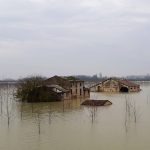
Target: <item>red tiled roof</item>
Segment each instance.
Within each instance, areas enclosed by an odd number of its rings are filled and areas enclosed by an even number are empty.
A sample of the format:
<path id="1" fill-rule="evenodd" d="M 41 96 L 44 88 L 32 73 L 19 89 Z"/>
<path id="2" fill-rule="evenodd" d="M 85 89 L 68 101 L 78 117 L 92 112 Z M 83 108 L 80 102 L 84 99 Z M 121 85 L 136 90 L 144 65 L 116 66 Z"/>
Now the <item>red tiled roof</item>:
<path id="1" fill-rule="evenodd" d="M 55 77 L 52 77 L 46 80 L 45 83 L 47 85 L 58 85 L 64 88 L 65 89 L 70 89 L 71 85 L 71 84 L 67 79 L 57 76 L 53 76 Z"/>
<path id="2" fill-rule="evenodd" d="M 121 84 L 131 87 L 135 86 L 139 86 L 139 85 L 130 81 L 126 79 L 112 78 L 110 78 L 103 81 L 104 82 L 108 80 L 113 80 L 117 81 Z"/>
<path id="3" fill-rule="evenodd" d="M 48 85 L 58 85 L 64 88 L 65 89 L 70 89 L 72 81 L 73 82 L 85 82 L 77 79 L 78 80 L 69 80 L 69 79 L 65 77 L 55 76 L 54 76 L 50 78 L 46 80 L 45 79 L 45 84 Z"/>
<path id="4" fill-rule="evenodd" d="M 122 80 L 119 80 L 120 83 L 130 87 L 136 86 L 140 86 L 139 85 L 128 80 L 124 80 L 126 79 Z"/>

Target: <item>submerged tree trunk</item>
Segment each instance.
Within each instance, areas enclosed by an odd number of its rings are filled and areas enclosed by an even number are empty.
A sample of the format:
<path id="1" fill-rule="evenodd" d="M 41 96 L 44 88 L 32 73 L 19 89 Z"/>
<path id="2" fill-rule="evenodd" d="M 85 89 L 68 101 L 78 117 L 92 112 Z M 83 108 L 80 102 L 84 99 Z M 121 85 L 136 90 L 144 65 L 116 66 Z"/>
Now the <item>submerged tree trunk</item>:
<path id="1" fill-rule="evenodd" d="M 37 115 L 38 127 L 38 132 L 40 136 L 41 133 L 41 125 L 40 116 L 40 112 L 38 111 Z"/>
<path id="2" fill-rule="evenodd" d="M 7 102 L 6 100 L 7 104 L 6 103 L 7 114 L 7 119 L 8 127 L 9 129 L 10 122 L 10 118 L 9 105 L 9 94 L 8 89 L 9 91 L 9 85 L 7 85 L 7 96 L 6 94 L 7 98 Z"/>

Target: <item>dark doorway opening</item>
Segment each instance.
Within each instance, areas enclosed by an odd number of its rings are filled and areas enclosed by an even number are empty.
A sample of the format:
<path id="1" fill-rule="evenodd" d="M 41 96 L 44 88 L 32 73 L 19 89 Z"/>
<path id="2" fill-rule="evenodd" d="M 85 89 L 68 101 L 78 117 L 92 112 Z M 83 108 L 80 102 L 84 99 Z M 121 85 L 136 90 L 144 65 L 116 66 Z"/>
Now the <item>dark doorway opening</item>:
<path id="1" fill-rule="evenodd" d="M 100 86 L 98 86 L 98 92 L 100 92 Z"/>
<path id="2" fill-rule="evenodd" d="M 130 90 L 126 87 L 121 87 L 120 92 L 128 93 L 129 91 Z"/>

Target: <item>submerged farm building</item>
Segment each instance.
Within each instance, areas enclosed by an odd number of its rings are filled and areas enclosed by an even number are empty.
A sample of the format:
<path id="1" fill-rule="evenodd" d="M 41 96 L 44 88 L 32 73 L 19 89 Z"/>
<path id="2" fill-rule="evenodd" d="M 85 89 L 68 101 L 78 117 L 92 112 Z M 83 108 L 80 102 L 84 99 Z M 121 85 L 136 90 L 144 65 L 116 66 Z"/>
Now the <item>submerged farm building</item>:
<path id="1" fill-rule="evenodd" d="M 60 99 L 65 99 L 80 98 L 89 97 L 90 95 L 90 90 L 84 86 L 84 81 L 76 79 L 77 78 L 71 77 L 63 77 L 55 76 L 50 78 L 45 81 L 45 85 L 48 89 L 49 88 L 58 95 L 59 95 Z"/>
<path id="2" fill-rule="evenodd" d="M 137 84 L 132 82 L 125 79 L 110 78 L 108 79 L 96 84 L 97 85 L 93 85 L 92 87 L 90 87 L 91 92 L 139 92 L 140 90 L 140 85 Z"/>

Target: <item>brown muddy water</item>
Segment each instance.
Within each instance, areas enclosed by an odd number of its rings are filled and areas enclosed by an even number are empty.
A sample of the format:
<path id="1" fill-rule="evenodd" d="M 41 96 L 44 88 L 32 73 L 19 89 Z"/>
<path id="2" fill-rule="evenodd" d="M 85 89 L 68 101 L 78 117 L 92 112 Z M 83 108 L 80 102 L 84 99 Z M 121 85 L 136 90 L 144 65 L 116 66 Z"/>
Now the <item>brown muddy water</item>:
<path id="1" fill-rule="evenodd" d="M 32 104 L 16 102 L 12 95 L 12 94 L 15 89 L 14 86 L 1 86 L 0 93 L 1 93 L 0 102 L 0 150 L 149 150 L 150 148 L 150 83 L 143 83 L 141 86 L 142 90 L 140 93 L 122 94 L 91 93 L 91 99 L 107 99 L 113 102 L 113 105 L 106 107 L 92 107 L 80 106 L 81 101 L 83 101 L 79 99 L 75 100 L 70 100 L 62 102 Z"/>

